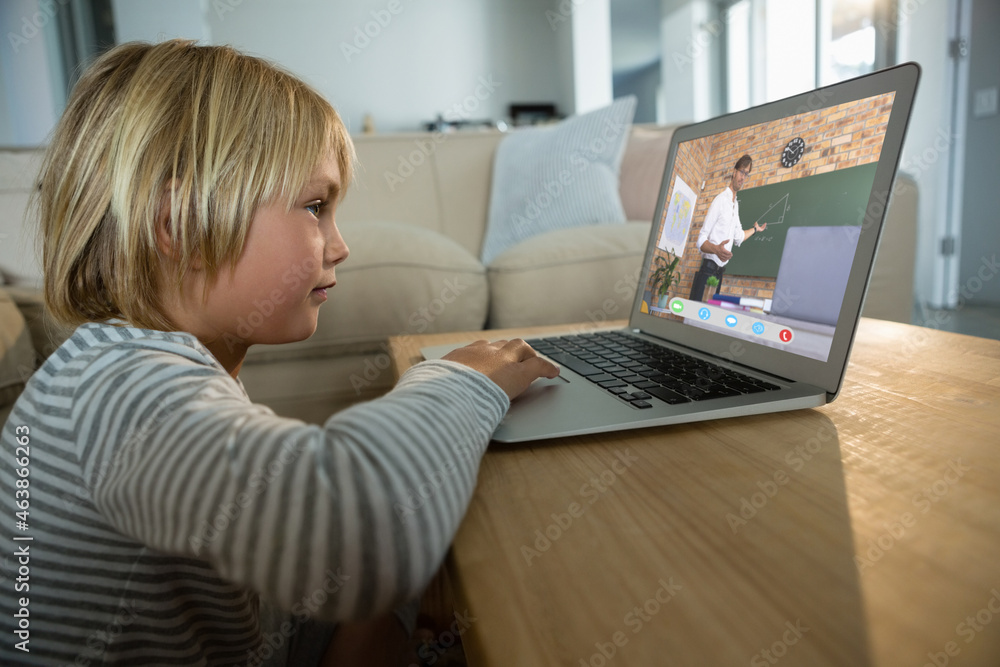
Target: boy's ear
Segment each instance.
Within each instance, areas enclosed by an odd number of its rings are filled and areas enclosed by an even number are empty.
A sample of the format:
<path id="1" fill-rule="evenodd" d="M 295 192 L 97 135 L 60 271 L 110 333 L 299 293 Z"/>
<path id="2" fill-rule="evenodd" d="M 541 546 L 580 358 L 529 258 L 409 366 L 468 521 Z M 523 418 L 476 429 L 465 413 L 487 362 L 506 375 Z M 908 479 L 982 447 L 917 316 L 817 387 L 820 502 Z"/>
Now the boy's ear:
<path id="1" fill-rule="evenodd" d="M 174 221 L 171 216 L 171 194 L 173 187 L 173 182 L 166 185 L 160 198 L 155 221 L 155 234 L 157 247 L 162 255 L 172 261 L 179 262 L 183 253 L 176 247 L 173 232 Z M 197 269 L 201 267 L 201 260 L 197 250 L 192 258 L 191 268 Z"/>

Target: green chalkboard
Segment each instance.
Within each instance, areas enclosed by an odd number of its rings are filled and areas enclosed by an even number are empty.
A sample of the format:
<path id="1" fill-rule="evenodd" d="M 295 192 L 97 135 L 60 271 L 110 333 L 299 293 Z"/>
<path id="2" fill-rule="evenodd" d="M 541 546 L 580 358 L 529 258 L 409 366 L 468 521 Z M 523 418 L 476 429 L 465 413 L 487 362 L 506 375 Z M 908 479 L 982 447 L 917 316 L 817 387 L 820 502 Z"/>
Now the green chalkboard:
<path id="1" fill-rule="evenodd" d="M 755 234 L 733 251 L 733 257 L 726 267 L 726 275 L 776 277 L 788 229 L 793 226 L 841 226 L 858 225 L 870 195 L 877 162 L 797 179 L 743 190 L 738 195 L 741 224 L 746 230 L 756 221 L 769 224 L 764 232 Z"/>

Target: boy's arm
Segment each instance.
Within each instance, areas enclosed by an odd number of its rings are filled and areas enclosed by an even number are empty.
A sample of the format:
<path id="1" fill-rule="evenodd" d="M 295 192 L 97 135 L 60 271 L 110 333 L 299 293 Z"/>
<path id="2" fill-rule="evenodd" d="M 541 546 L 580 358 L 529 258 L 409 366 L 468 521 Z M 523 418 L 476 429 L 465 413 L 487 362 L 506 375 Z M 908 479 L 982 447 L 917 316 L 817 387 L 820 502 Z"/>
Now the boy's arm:
<path id="1" fill-rule="evenodd" d="M 387 397 L 340 412 L 321 427 L 275 416 L 269 409 L 249 404 L 231 379 L 218 370 L 179 361 L 174 356 L 152 373 L 128 373 L 112 389 L 125 402 L 115 405 L 99 390 L 84 411 L 90 423 L 128 424 L 99 433 L 82 458 L 97 509 L 120 531 L 157 550 L 207 561 L 226 579 L 246 586 L 295 614 L 337 620 L 368 617 L 391 609 L 421 592 L 440 564 L 471 498 L 480 459 L 492 434 L 510 403 L 505 393 L 487 377 L 460 364 L 445 360 L 415 365 Z"/>

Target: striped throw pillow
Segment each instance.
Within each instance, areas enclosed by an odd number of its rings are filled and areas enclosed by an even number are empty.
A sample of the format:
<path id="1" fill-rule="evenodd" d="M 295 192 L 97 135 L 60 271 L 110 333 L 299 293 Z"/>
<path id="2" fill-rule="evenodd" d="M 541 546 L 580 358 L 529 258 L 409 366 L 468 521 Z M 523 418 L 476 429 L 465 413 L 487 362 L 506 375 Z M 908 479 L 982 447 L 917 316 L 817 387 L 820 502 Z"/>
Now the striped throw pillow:
<path id="1" fill-rule="evenodd" d="M 482 264 L 488 265 L 505 250 L 528 238 L 548 231 L 595 224 L 623 224 L 626 219 L 619 193 L 619 172 L 636 106 L 636 97 L 628 96 L 619 99 L 607 107 L 567 119 L 555 125 L 514 130 L 500 142 L 495 155 L 487 229 L 481 255 Z"/>

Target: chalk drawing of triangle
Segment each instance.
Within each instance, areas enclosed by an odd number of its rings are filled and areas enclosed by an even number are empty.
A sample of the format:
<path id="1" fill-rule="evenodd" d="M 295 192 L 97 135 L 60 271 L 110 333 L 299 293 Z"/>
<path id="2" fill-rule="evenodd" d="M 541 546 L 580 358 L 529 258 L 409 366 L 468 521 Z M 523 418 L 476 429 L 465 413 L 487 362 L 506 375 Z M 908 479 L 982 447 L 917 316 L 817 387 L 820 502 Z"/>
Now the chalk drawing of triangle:
<path id="1" fill-rule="evenodd" d="M 765 213 L 760 216 L 754 224 L 758 223 L 780 204 L 782 204 L 781 213 L 777 220 L 772 221 L 770 220 L 766 221 L 766 224 L 783 224 L 783 219 L 788 207 L 788 202 L 789 194 L 786 193 L 783 197 L 769 207 Z"/>

